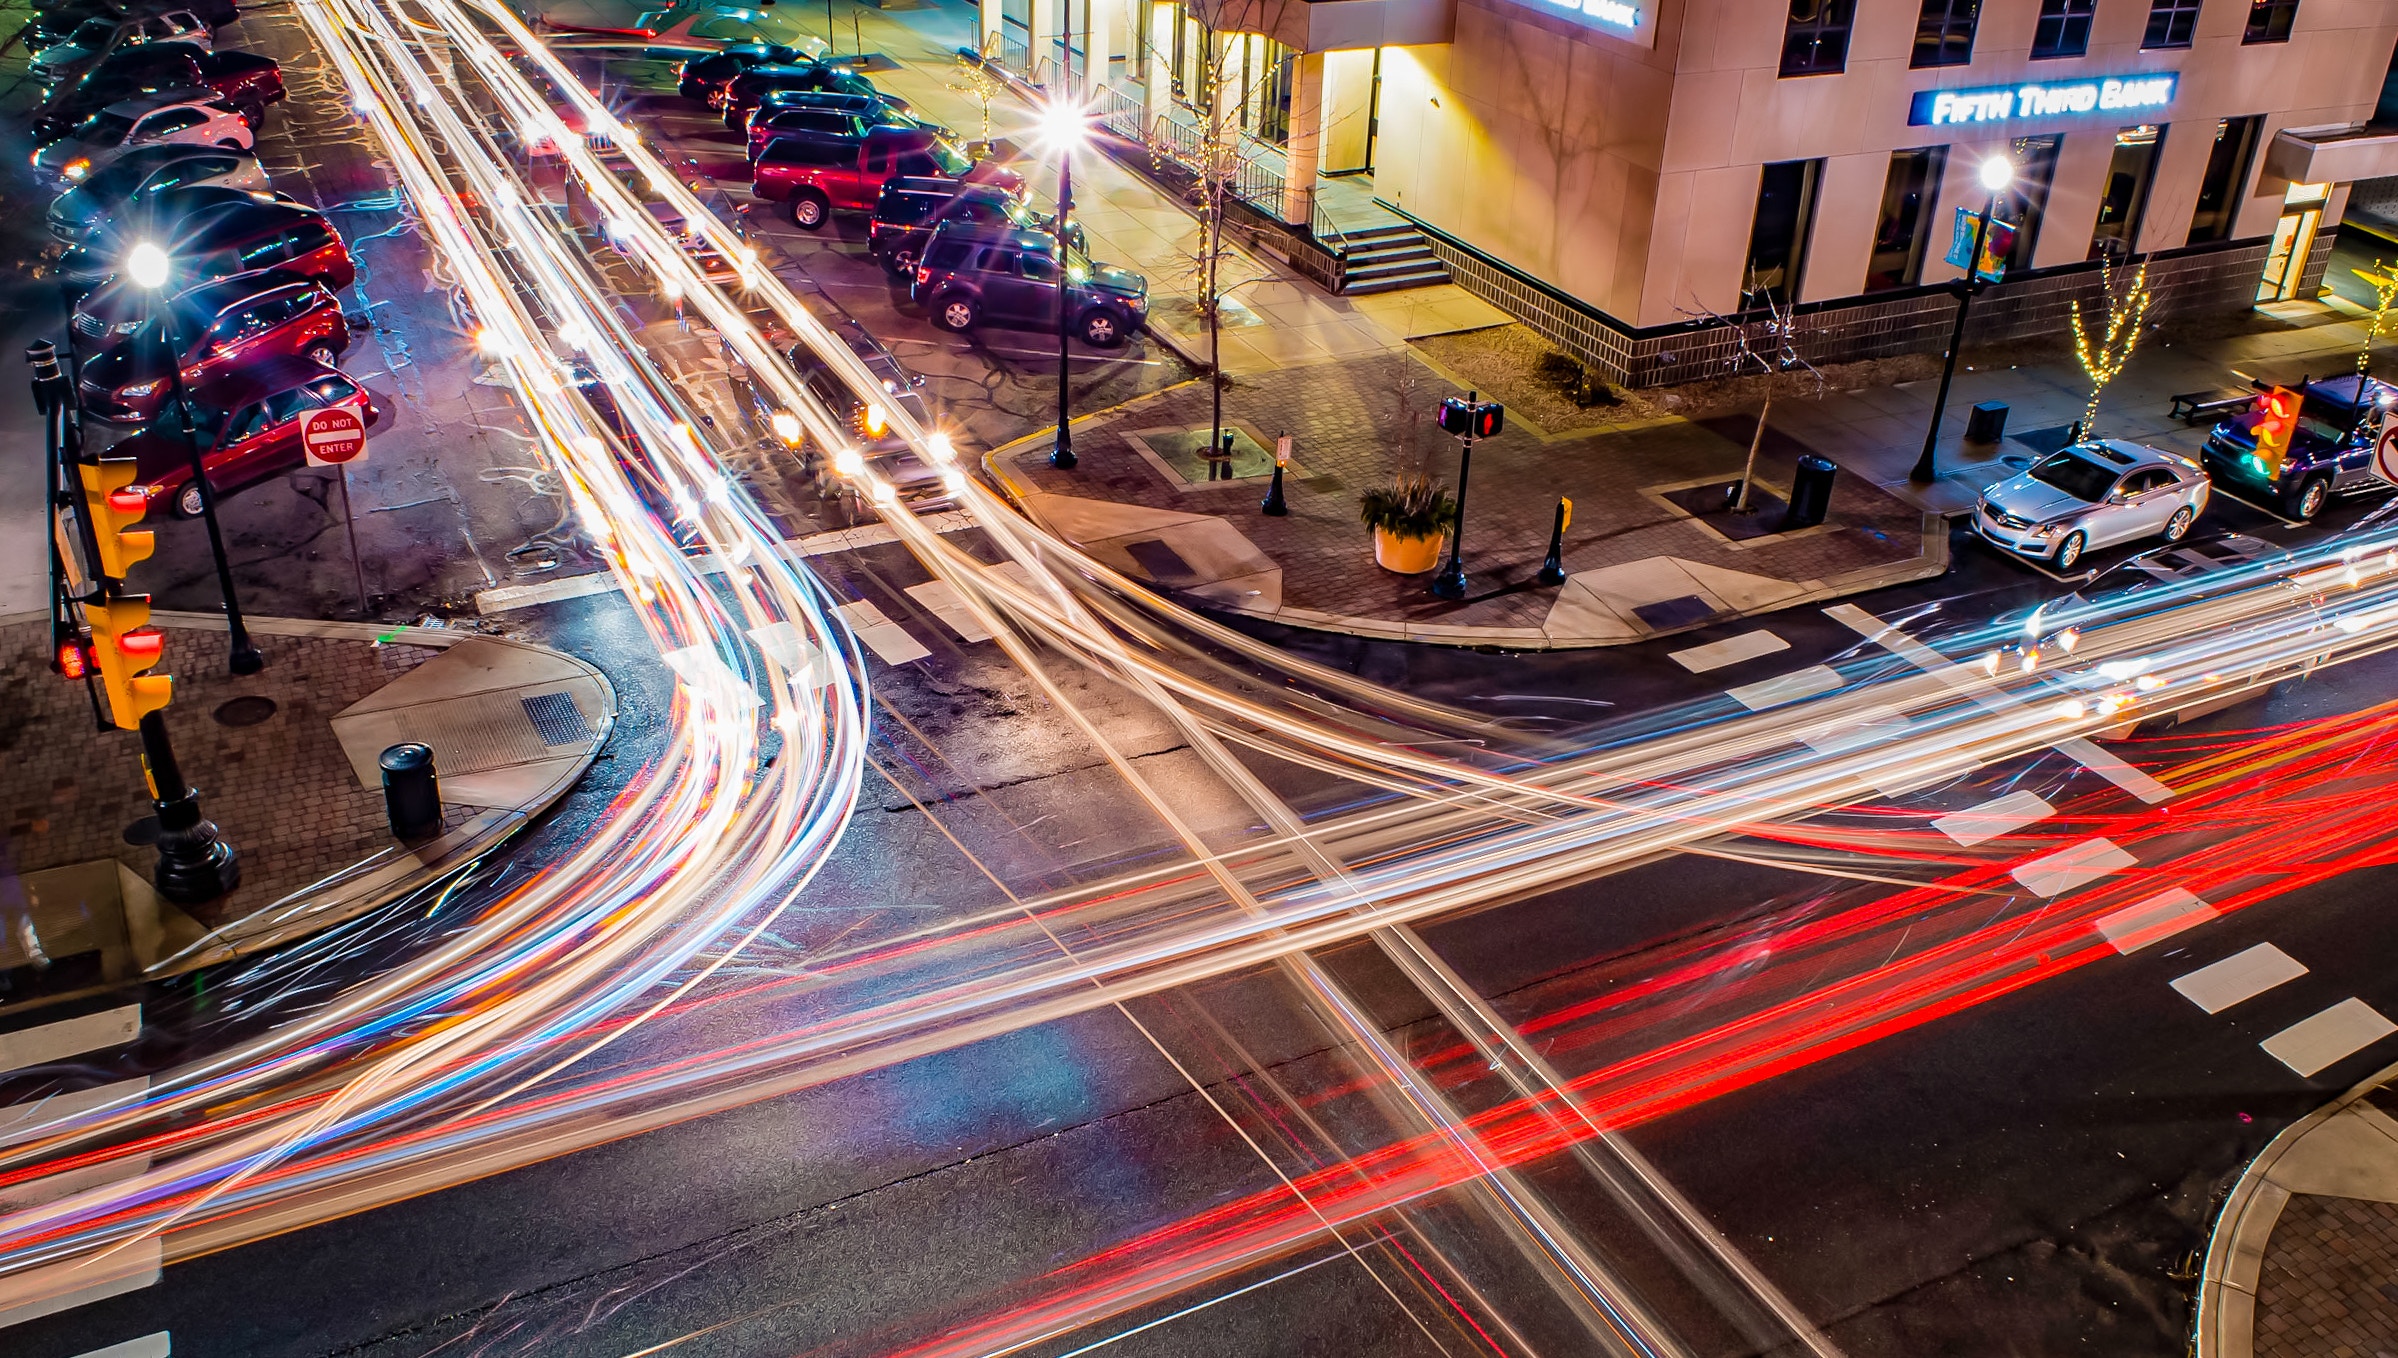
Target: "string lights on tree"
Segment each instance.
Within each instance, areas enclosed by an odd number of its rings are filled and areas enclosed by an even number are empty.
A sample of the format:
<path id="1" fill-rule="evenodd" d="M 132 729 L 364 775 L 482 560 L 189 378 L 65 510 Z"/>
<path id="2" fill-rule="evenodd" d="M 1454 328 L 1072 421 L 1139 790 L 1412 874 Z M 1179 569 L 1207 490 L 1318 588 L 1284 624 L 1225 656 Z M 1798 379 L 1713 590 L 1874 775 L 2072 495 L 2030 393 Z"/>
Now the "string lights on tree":
<path id="1" fill-rule="evenodd" d="M 2103 336 L 2094 344 L 2079 301 L 2074 304 L 2070 318 L 2077 359 L 2091 381 L 2091 393 L 2080 425 L 2082 438 L 2093 437 L 2095 416 L 2105 387 L 2124 369 L 2133 353 L 2154 297 L 2146 284 L 2147 264 L 2143 261 L 2134 272 L 2127 287 L 2117 290 L 2114 268 L 2102 263 L 2099 280 L 2107 312 Z"/>
<path id="2" fill-rule="evenodd" d="M 2357 371 L 2360 376 L 2368 375 L 2373 345 L 2387 325 L 2393 301 L 2398 299 L 2398 271 L 2390 268 L 2377 258 L 2371 271 L 2354 268 L 2350 271 L 2374 289 L 2377 304 L 2361 346 L 2357 361 Z"/>

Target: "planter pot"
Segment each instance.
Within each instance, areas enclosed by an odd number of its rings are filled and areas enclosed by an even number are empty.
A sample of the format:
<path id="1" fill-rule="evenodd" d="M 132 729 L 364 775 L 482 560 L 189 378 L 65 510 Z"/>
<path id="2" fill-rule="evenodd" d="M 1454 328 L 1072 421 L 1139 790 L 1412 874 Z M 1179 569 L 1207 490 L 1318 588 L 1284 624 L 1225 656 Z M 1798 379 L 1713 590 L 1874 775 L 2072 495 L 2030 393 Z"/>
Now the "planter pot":
<path id="1" fill-rule="evenodd" d="M 1437 568 L 1446 539 L 1446 534 L 1402 537 L 1377 527 L 1374 531 L 1375 556 L 1378 565 L 1387 570 L 1401 574 L 1418 574 L 1431 572 Z"/>

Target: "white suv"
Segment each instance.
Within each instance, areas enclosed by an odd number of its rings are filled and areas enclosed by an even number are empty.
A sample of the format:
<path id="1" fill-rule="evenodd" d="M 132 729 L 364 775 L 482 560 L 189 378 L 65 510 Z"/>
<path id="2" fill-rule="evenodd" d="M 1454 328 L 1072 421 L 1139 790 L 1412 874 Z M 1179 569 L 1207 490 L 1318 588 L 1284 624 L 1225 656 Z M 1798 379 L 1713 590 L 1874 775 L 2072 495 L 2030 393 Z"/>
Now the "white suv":
<path id="1" fill-rule="evenodd" d="M 125 152 L 143 146 L 167 144 L 211 145 L 248 151 L 254 144 L 254 132 L 238 111 L 213 89 L 193 87 L 151 94 L 113 104 L 90 116 L 58 141 L 41 149 L 33 158 L 34 170 L 49 184 L 62 189 L 78 183 Z"/>

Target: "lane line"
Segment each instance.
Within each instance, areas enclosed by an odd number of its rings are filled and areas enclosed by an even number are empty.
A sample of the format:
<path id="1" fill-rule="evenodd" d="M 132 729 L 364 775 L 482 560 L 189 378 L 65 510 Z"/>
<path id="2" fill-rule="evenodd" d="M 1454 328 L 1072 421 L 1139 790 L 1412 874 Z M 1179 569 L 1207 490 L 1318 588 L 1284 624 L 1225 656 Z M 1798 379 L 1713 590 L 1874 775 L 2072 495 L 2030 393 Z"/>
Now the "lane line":
<path id="1" fill-rule="evenodd" d="M 1977 806 L 1933 819 L 1932 825 L 1963 847 L 1971 847 L 2013 832 L 2053 815 L 2053 806 L 2029 791 L 2016 791 L 1985 802 Z"/>
<path id="2" fill-rule="evenodd" d="M 1837 671 L 1826 665 L 1817 665 L 1774 678 L 1736 687 L 1726 690 L 1727 695 L 1752 711 L 1760 710 L 1810 697 L 1839 688 L 1843 682 Z"/>
<path id="3" fill-rule="evenodd" d="M 2270 1037 L 2260 1044 L 2264 1051 L 2303 1077 L 2310 1077 L 2398 1030 L 2398 1026 L 2360 999 L 2349 998 Z"/>
<path id="4" fill-rule="evenodd" d="M 150 1077 L 142 1076 L 71 1092 L 54 1095 L 0 1108 L 0 1149 L 39 1136 L 53 1123 L 122 1099 L 132 1100 L 147 1092 L 150 1087 Z"/>
<path id="5" fill-rule="evenodd" d="M 2187 889 L 2175 887 L 2098 919 L 2095 927 L 2118 953 L 2127 955 L 2217 916 L 2216 909 Z"/>
<path id="6" fill-rule="evenodd" d="M 116 1245 L 104 1252 L 89 1254 L 0 1278 L 0 1330 L 86 1304 L 144 1289 L 158 1282 L 163 1259 L 163 1241 L 155 1234 Z"/>
<path id="7" fill-rule="evenodd" d="M 171 1332 L 161 1331 L 153 1334 L 90 1351 L 76 1358 L 172 1358 Z"/>
<path id="8" fill-rule="evenodd" d="M 901 625 L 892 621 L 870 601 L 861 600 L 842 604 L 840 610 L 859 640 L 887 665 L 894 666 L 929 657 L 932 653 Z"/>
<path id="9" fill-rule="evenodd" d="M 2308 969 L 2273 944 L 2262 943 L 2170 981 L 2171 987 L 2207 1013 L 2216 1014 L 2268 990 L 2307 974 Z"/>
<path id="10" fill-rule="evenodd" d="M 2014 868 L 2011 875 L 2034 894 L 2045 897 L 2060 895 L 2137 864 L 2137 859 L 2102 836 L 2079 843 Z"/>
<path id="11" fill-rule="evenodd" d="M 1824 613 L 1992 711 L 2013 711 L 2021 706 L 2020 702 L 1979 672 L 1953 663 L 1941 654 L 1856 605 L 1840 604 L 1824 608 Z M 2147 804 L 2156 805 L 2174 796 L 2172 788 L 2135 768 L 2083 738 L 2075 737 L 2056 742 L 2053 747 Z"/>
<path id="12" fill-rule="evenodd" d="M 1668 653 L 1671 658 L 1693 673 L 1703 673 L 1789 649 L 1789 643 L 1769 630 L 1758 630 Z"/>
<path id="13" fill-rule="evenodd" d="M 141 1006 L 134 1004 L 14 1032 L 0 1033 L 0 1074 L 42 1065 L 135 1041 L 141 1030 Z"/>
<path id="14" fill-rule="evenodd" d="M 527 584 L 499 586 L 475 595 L 476 611 L 484 616 L 566 600 L 617 592 L 621 586 L 613 572 L 603 570 L 582 575 Z M 784 559 L 793 561 L 899 541 L 896 530 L 880 522 L 784 540 L 776 550 Z M 959 532 L 974 526 L 970 515 L 958 510 L 921 516 L 927 527 L 939 534 Z M 726 565 L 714 555 L 708 554 L 687 559 L 688 568 L 698 575 L 722 574 Z"/>

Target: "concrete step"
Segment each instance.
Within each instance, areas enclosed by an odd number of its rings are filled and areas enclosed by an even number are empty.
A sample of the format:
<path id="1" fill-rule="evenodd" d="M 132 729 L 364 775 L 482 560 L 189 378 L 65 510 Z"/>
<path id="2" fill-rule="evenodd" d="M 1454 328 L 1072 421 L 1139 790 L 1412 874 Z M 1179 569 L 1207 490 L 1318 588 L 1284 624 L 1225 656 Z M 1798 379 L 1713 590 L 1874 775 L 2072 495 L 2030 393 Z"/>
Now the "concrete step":
<path id="1" fill-rule="evenodd" d="M 1451 281 L 1447 269 L 1436 261 L 1428 266 L 1420 266 L 1397 272 L 1362 277 L 1351 274 L 1344 282 L 1343 294 L 1360 295 L 1442 284 Z"/>
<path id="2" fill-rule="evenodd" d="M 1437 259 L 1428 244 L 1420 239 L 1410 242 L 1399 242 L 1362 248 L 1353 248 L 1346 257 L 1349 270 L 1353 272 L 1368 267 L 1398 262 L 1419 262 Z"/>

